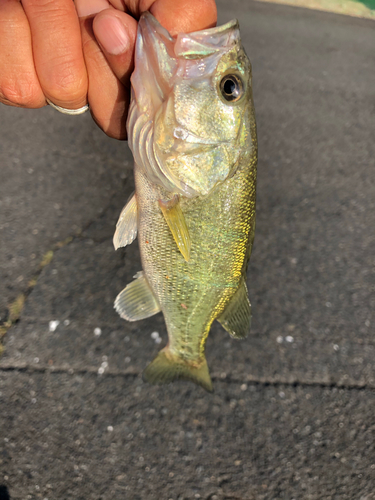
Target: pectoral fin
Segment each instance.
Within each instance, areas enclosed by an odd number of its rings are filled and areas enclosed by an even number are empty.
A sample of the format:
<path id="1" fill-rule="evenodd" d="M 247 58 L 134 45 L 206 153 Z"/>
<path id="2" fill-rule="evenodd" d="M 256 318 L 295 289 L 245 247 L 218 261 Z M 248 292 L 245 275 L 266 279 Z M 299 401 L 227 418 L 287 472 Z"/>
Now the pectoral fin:
<path id="1" fill-rule="evenodd" d="M 190 254 L 191 242 L 189 233 L 184 216 L 181 209 L 179 201 L 179 196 L 175 195 L 171 200 L 167 201 L 159 200 L 159 205 L 166 221 L 172 233 L 174 239 L 182 255 L 187 262 L 190 260 Z"/>
<path id="2" fill-rule="evenodd" d="M 244 280 L 240 286 L 224 311 L 217 319 L 226 331 L 234 338 L 245 338 L 248 334 L 250 330 L 251 320 L 251 305 L 248 296 L 247 288 Z"/>
<path id="3" fill-rule="evenodd" d="M 116 225 L 116 230 L 114 235 L 113 242 L 115 249 L 116 250 L 129 244 L 136 238 L 137 234 L 137 202 L 135 194 L 133 195 L 123 209 L 121 213 L 118 221 Z"/>
<path id="4" fill-rule="evenodd" d="M 147 318 L 160 312 L 160 307 L 142 271 L 135 276 L 136 278 L 133 282 L 129 283 L 125 288 L 117 297 L 113 306 L 121 317 L 129 321 L 135 321 Z"/>

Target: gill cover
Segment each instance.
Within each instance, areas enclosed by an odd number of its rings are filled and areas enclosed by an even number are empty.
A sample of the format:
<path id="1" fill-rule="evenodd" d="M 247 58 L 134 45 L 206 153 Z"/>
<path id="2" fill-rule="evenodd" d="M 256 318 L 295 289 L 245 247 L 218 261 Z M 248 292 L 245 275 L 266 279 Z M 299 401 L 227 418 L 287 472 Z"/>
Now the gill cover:
<path id="1" fill-rule="evenodd" d="M 209 193 L 215 185 L 234 173 L 243 141 L 242 121 L 250 100 L 246 98 L 233 103 L 223 98 L 220 83 L 225 75 L 235 73 L 243 85 L 243 92 L 248 93 L 247 89 L 250 76 L 250 64 L 241 46 L 237 21 L 231 21 L 223 26 L 188 34 L 180 34 L 174 39 L 148 11 L 140 17 L 135 56 L 135 70 L 132 76 L 132 98 L 127 125 L 129 144 L 135 158 L 136 168 L 140 168 L 151 182 L 171 193 L 192 197 Z"/>

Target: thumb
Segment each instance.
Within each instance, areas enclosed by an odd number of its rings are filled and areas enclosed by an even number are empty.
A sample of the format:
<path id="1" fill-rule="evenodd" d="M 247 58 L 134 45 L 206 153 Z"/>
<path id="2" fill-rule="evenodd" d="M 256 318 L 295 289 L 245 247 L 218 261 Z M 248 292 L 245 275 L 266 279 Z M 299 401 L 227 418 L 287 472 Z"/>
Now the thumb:
<path id="1" fill-rule="evenodd" d="M 134 66 L 134 49 L 137 30 L 137 21 L 126 13 L 113 9 L 108 9 L 97 14 L 94 19 L 93 26 L 94 35 L 104 54 L 113 72 L 116 76 L 126 88 L 130 89 L 130 76 Z"/>

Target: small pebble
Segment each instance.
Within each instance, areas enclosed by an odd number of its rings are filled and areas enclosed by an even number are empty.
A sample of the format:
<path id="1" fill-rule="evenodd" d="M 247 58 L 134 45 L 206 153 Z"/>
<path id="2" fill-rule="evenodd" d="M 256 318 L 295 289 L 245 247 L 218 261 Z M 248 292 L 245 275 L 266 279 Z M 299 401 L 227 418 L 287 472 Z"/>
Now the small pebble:
<path id="1" fill-rule="evenodd" d="M 285 337 L 285 340 L 290 343 L 292 343 L 294 341 L 294 337 L 288 335 L 288 336 Z"/>
<path id="2" fill-rule="evenodd" d="M 151 333 L 151 338 L 155 340 L 159 338 L 159 333 L 156 331 L 155 331 Z"/>
<path id="3" fill-rule="evenodd" d="M 102 334 L 102 332 L 101 328 L 97 327 L 94 330 L 94 334 L 97 338 L 98 337 Z"/>
<path id="4" fill-rule="evenodd" d="M 49 330 L 50 332 L 54 332 L 59 324 L 60 324 L 60 321 L 58 320 L 54 320 L 49 322 Z"/>

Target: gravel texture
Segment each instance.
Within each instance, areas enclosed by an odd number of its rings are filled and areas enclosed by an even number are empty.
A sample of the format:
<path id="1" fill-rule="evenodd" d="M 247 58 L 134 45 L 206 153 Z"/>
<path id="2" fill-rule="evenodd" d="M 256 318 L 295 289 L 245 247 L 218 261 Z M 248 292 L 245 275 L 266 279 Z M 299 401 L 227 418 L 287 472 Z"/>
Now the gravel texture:
<path id="1" fill-rule="evenodd" d="M 375 280 L 374 85 L 375 77 L 374 22 L 266 3 L 218 0 L 220 23 L 238 16 L 244 45 L 252 62 L 259 140 L 257 231 L 247 280 L 253 308 L 252 334 L 244 341 L 234 341 L 215 323 L 207 343 L 207 357 L 216 391 L 211 395 L 186 382 L 156 388 L 142 383 L 141 371 L 168 339 L 161 314 L 137 323 L 124 323 L 112 309 L 115 296 L 141 267 L 136 243 L 115 253 L 111 241 L 117 217 L 133 189 L 130 154 L 125 144 L 106 138 L 89 117 L 66 117 L 49 108 L 37 111 L 0 107 L 0 325 L 9 319 L 8 307 L 21 295 L 26 300 L 19 320 L 9 329 L 3 340 L 5 351 L 0 361 L 0 500 L 48 499 L 53 500 L 181 499 L 232 500 L 375 500 L 375 349 L 374 334 Z"/>

